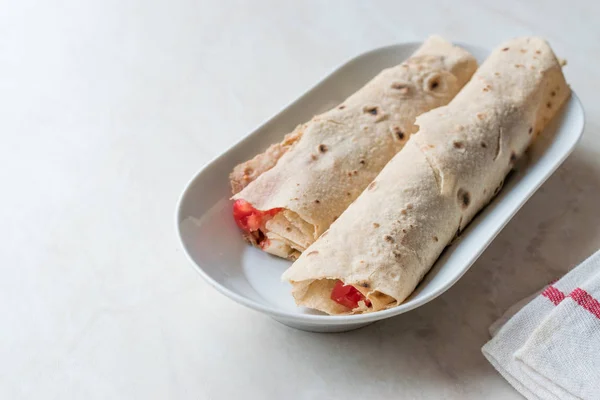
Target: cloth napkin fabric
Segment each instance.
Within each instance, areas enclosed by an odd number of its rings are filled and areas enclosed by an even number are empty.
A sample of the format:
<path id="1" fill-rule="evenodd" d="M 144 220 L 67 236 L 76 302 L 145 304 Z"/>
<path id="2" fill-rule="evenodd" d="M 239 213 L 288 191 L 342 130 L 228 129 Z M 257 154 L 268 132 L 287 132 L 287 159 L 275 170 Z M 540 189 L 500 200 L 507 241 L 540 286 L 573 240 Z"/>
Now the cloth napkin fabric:
<path id="1" fill-rule="evenodd" d="M 569 400 L 573 399 L 600 400 L 600 250 L 561 279 L 511 307 L 499 320 L 490 327 L 492 338 L 482 349 L 484 355 L 512 386 L 528 399 Z"/>

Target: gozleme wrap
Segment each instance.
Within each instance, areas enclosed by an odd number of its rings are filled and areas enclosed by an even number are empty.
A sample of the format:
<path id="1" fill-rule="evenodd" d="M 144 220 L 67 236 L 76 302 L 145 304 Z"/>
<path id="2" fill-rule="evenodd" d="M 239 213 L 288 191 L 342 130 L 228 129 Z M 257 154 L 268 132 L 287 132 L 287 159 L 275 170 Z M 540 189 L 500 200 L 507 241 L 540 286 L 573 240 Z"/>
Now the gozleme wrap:
<path id="1" fill-rule="evenodd" d="M 416 118 L 419 130 L 348 209 L 341 216 L 284 274 L 284 278 L 292 283 L 294 296 L 298 304 L 332 314 L 369 312 L 396 306 L 408 297 L 448 244 L 492 198 L 500 189 L 515 160 L 522 154 L 570 95 L 561 67 L 548 44 L 540 38 L 527 37 L 510 40 L 494 51 L 460 93 L 446 106 L 431 111 Z M 332 291 L 338 280 L 358 291 L 361 299 L 352 310 L 331 299 Z"/>
<path id="2" fill-rule="evenodd" d="M 247 230 L 246 239 L 268 252 L 283 257 L 294 258 L 316 240 L 377 175 L 389 160 L 404 146 L 410 135 L 416 131 L 415 119 L 419 114 L 448 103 L 471 77 L 477 66 L 475 59 L 467 51 L 435 36 L 428 39 L 411 58 L 400 65 L 385 70 L 338 106 L 299 126 L 280 143 L 272 145 L 267 151 L 236 167 L 230 176 L 235 200 L 243 200 L 244 208 L 236 211 L 244 221 L 239 225 Z M 262 211 L 269 212 L 268 218 L 263 218 Z"/>

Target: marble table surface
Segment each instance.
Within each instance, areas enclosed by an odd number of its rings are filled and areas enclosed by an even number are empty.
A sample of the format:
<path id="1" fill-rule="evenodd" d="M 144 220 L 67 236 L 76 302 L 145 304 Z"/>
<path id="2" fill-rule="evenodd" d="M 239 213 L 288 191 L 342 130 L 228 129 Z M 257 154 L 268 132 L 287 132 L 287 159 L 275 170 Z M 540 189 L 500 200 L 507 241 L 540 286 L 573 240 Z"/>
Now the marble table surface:
<path id="1" fill-rule="evenodd" d="M 488 339 L 488 326 L 511 304 L 541 287 L 600 247 L 600 109 L 600 27 L 600 3 L 591 1 L 350 1 L 250 1 L 154 0 L 56 0 L 2 1 L 0 16 L 0 178 L 2 189 L 0 200 L 0 398 L 5 399 L 310 399 L 364 398 L 441 399 L 517 399 L 521 396 L 486 362 L 479 349 Z M 412 312 L 345 334 L 314 334 L 290 329 L 217 293 L 191 268 L 176 238 L 173 215 L 180 191 L 197 170 L 344 61 L 374 47 L 421 39 L 436 32 L 450 39 L 491 47 L 512 36 L 537 34 L 546 37 L 560 56 L 569 60 L 565 75 L 587 109 L 586 133 L 573 154 L 516 216 L 465 276 L 443 296 Z"/>

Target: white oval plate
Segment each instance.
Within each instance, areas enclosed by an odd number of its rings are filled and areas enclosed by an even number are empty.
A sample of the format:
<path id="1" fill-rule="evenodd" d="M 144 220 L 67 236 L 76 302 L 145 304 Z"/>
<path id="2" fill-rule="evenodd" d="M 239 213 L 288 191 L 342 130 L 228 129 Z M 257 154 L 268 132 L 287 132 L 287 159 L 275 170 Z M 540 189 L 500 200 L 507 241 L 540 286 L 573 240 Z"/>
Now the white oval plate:
<path id="1" fill-rule="evenodd" d="M 251 158 L 273 143 L 279 141 L 296 126 L 340 103 L 383 69 L 400 63 L 411 55 L 421 43 L 407 43 L 377 49 L 360 55 L 343 65 L 298 99 L 223 154 L 204 167 L 190 182 L 180 198 L 177 214 L 177 227 L 184 249 L 202 277 L 220 292 L 246 306 L 269 315 L 288 326 L 309 331 L 336 332 L 359 328 L 375 321 L 395 316 L 427 303 L 447 290 L 464 274 L 517 211 L 570 154 L 583 132 L 584 114 L 581 103 L 574 94 L 557 117 L 538 139 L 507 181 L 502 191 L 472 222 L 457 241 L 447 248 L 414 292 L 403 304 L 391 309 L 362 315 L 330 316 L 296 306 L 290 293 L 291 286 L 279 278 L 290 262 L 269 255 L 246 244 L 232 218 L 228 175 L 235 165 Z M 490 52 L 475 46 L 460 44 L 482 62 Z"/>

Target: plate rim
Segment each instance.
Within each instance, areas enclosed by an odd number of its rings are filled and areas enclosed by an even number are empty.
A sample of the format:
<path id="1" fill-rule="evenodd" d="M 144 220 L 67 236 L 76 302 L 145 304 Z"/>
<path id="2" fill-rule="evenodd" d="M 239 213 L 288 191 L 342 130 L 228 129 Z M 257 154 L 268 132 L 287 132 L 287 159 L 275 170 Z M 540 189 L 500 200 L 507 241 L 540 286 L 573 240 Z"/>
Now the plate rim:
<path id="1" fill-rule="evenodd" d="M 362 53 L 348 60 L 332 70 L 311 87 L 286 105 L 248 134 L 243 137 L 201 167 L 189 180 L 177 201 L 175 219 L 175 228 L 181 245 L 188 260 L 203 279 L 219 292 L 240 304 L 278 319 L 317 325 L 338 325 L 367 323 L 395 316 L 412 310 L 433 300 L 447 291 L 472 267 L 475 262 L 514 216 L 531 197 L 564 162 L 574 150 L 581 138 L 585 129 L 585 110 L 579 98 L 571 88 L 570 100 L 578 107 L 581 114 L 582 122 L 581 127 L 573 144 L 552 167 L 549 171 L 533 188 L 521 204 L 511 212 L 510 216 L 503 221 L 502 225 L 488 242 L 470 256 L 467 262 L 468 266 L 446 282 L 437 290 L 425 295 L 416 302 L 402 304 L 385 310 L 364 314 L 335 315 L 300 314 L 283 311 L 259 303 L 238 294 L 222 285 L 211 277 L 192 257 L 182 236 L 181 224 L 184 220 L 182 206 L 183 202 L 195 181 L 202 173 L 246 141 L 251 139 L 279 115 L 316 89 L 342 68 L 362 57 L 401 46 L 418 46 L 424 42 L 410 41 L 375 48 Z M 491 51 L 483 47 L 462 42 L 452 43 L 468 50 L 473 49 L 489 53 Z"/>

